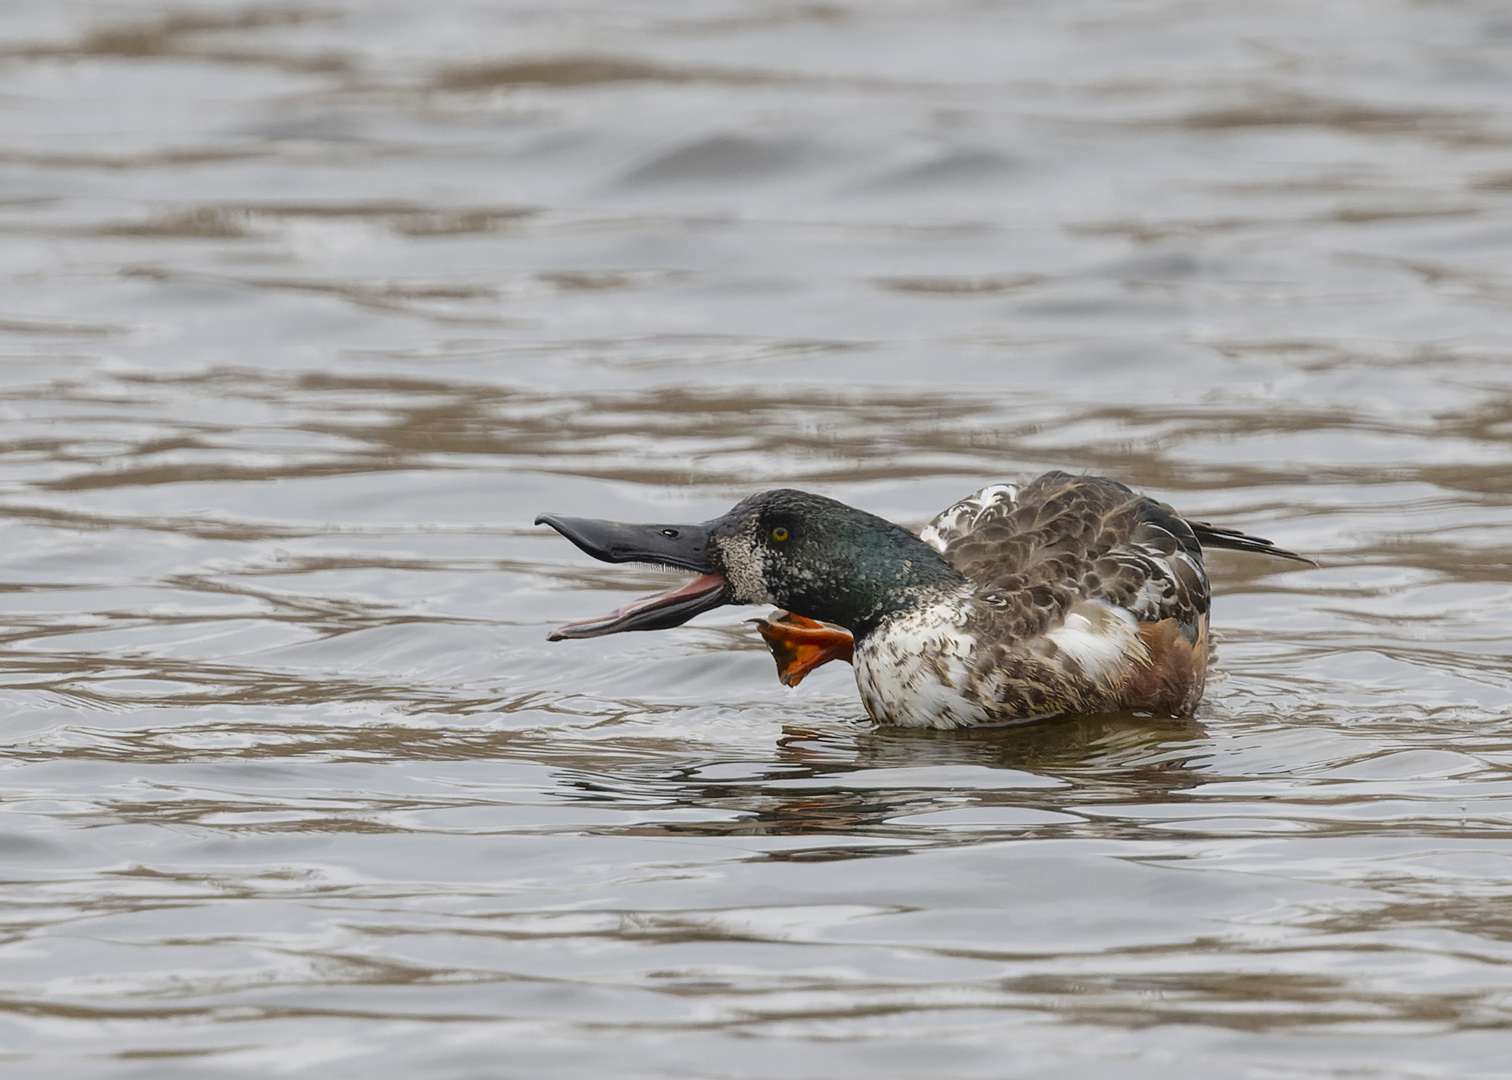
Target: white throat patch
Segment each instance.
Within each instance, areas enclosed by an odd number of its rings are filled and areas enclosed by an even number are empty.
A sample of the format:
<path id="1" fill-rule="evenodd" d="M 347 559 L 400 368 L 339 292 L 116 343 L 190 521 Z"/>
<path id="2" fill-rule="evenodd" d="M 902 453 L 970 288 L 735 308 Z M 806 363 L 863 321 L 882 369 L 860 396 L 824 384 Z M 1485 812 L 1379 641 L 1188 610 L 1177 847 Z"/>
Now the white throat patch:
<path id="1" fill-rule="evenodd" d="M 716 536 L 713 541 L 720 550 L 726 578 L 730 583 L 735 599 L 741 603 L 756 604 L 766 604 L 775 603 L 765 584 L 765 552 L 752 535 L 744 533 L 733 537 Z"/>

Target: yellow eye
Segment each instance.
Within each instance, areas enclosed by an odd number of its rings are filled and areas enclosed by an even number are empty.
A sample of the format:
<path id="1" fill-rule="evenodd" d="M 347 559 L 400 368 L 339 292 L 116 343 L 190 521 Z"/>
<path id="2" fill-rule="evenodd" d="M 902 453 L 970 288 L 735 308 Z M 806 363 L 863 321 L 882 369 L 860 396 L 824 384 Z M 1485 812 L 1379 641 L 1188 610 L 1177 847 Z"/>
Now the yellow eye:
<path id="1" fill-rule="evenodd" d="M 773 539 L 780 542 L 786 540 L 790 534 L 787 528 L 778 526 L 772 530 L 771 535 Z"/>

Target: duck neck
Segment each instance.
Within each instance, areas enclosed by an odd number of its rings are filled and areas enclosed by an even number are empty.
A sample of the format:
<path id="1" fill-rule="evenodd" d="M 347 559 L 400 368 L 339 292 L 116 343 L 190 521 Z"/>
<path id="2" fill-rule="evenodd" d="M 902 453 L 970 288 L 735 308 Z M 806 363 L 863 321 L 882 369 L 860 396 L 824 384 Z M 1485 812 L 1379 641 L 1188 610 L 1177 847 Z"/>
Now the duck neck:
<path id="1" fill-rule="evenodd" d="M 890 617 L 962 593 L 968 579 L 952 567 L 933 549 L 909 533 L 899 530 L 900 536 L 892 537 L 887 549 L 863 560 L 857 573 L 847 580 L 844 589 L 844 617 L 834 620 L 849 629 L 859 642 Z"/>

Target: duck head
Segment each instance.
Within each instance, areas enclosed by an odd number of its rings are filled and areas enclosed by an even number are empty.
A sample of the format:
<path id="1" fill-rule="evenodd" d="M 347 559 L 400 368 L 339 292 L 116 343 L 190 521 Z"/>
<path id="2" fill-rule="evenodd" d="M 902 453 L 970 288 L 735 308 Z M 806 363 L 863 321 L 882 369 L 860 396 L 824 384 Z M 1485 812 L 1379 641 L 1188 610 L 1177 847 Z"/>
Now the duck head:
<path id="1" fill-rule="evenodd" d="M 725 604 L 774 604 L 803 617 L 841 625 L 860 637 L 884 615 L 913 603 L 925 592 L 959 586 L 966 580 L 916 535 L 884 519 L 823 496 L 781 488 L 751 496 L 720 517 L 698 525 L 633 524 L 544 514 L 535 523 L 549 525 L 590 555 L 603 561 L 652 563 L 693 571 L 702 576 L 679 589 L 633 602 L 608 616 L 566 624 L 551 633 L 550 640 L 593 637 L 630 630 L 654 630 L 677 626 L 700 613 Z"/>

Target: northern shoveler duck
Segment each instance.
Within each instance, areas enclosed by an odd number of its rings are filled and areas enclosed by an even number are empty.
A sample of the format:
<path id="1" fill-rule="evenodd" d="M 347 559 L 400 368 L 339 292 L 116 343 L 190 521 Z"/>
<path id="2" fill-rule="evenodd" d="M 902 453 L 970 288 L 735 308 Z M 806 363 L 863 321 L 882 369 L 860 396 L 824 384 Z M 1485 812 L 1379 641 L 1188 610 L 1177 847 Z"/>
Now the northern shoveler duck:
<path id="1" fill-rule="evenodd" d="M 992 484 L 946 509 L 917 535 L 884 519 L 822 496 L 785 488 L 752 495 L 724 515 L 701 525 L 640 525 L 548 515 L 538 517 L 593 557 L 610 562 L 648 562 L 695 571 L 702 576 L 677 590 L 633 602 L 608 617 L 565 624 L 549 636 L 553 640 L 668 628 L 722 604 L 773 604 L 785 610 L 757 622 L 788 686 L 830 659 L 852 661 L 865 710 L 877 722 L 942 729 L 1030 722 L 1056 716 L 1130 710 L 1182 717 L 1191 713 L 1202 696 L 1208 657 L 1209 588 L 1202 548 L 1225 548 L 1311 562 L 1258 537 L 1182 518 L 1172 508 L 1110 479 L 1051 472 L 1021 485 Z"/>

